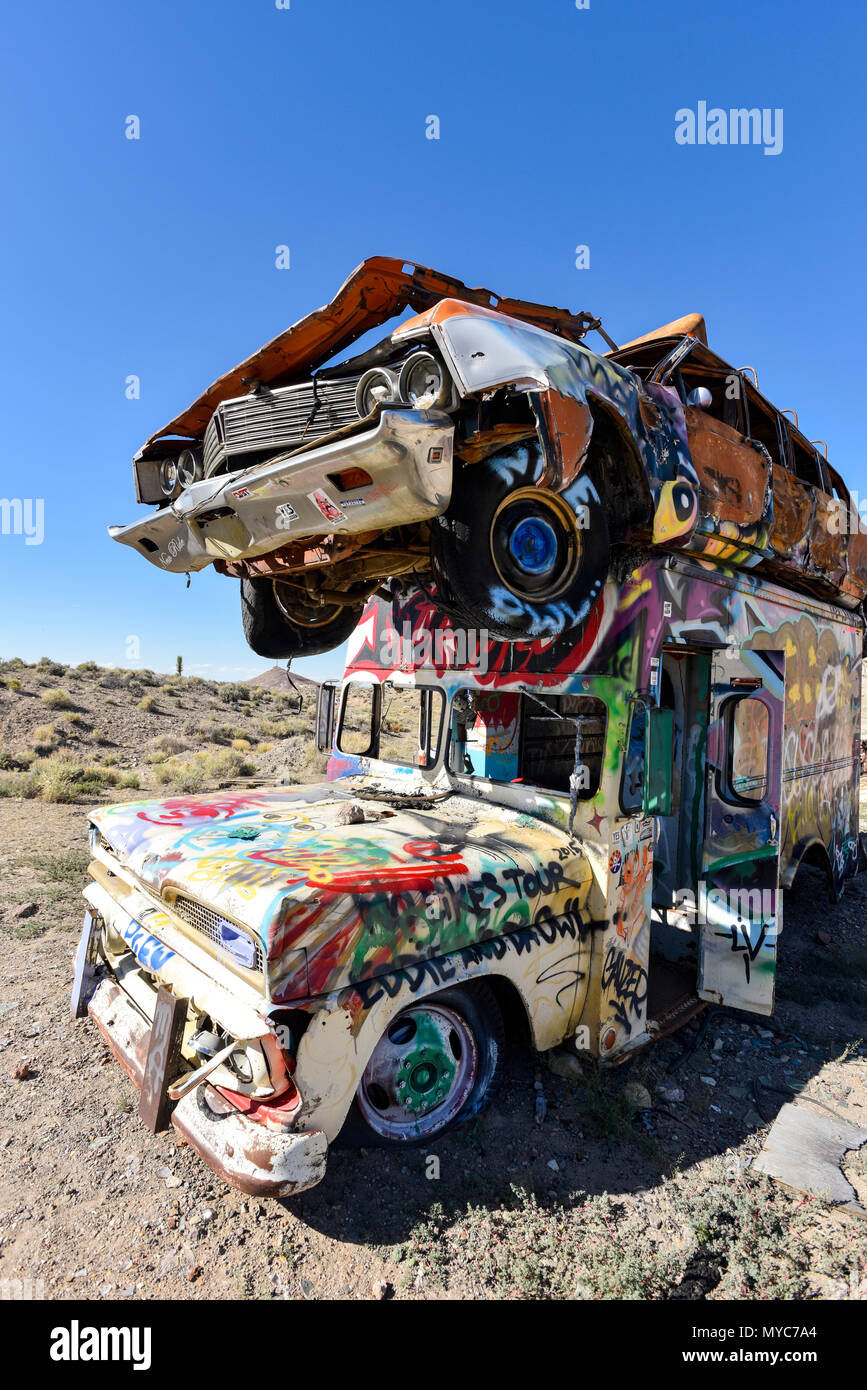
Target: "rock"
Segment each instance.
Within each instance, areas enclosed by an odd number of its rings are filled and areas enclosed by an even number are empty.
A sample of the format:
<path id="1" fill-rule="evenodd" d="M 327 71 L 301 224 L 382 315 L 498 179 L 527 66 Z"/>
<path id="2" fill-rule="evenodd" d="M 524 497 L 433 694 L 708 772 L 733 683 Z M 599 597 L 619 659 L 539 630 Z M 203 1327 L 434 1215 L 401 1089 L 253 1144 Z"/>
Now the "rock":
<path id="1" fill-rule="evenodd" d="M 18 1080 L 28 1079 L 32 1075 L 28 1058 L 23 1060 L 16 1065 L 13 1071 L 13 1077 Z"/>
<path id="2" fill-rule="evenodd" d="M 679 1103 L 684 1100 L 685 1094 L 682 1088 L 675 1082 L 671 1080 L 667 1080 L 662 1082 L 657 1086 L 656 1091 L 657 1098 L 667 1103 Z"/>
<path id="3" fill-rule="evenodd" d="M 623 1089 L 623 1097 L 637 1110 L 652 1109 L 652 1099 L 647 1088 L 640 1083 L 632 1081 L 626 1084 Z"/>
<path id="4" fill-rule="evenodd" d="M 187 1279 L 189 1282 L 193 1282 L 201 1276 L 203 1272 L 203 1267 L 199 1265 L 196 1265 L 189 1268 L 187 1272 Z"/>
<path id="5" fill-rule="evenodd" d="M 576 1082 L 584 1080 L 584 1067 L 582 1061 L 576 1054 L 565 1051 L 555 1051 L 548 1054 L 546 1060 L 549 1071 L 567 1080 Z"/>
<path id="6" fill-rule="evenodd" d="M 716 1087 L 717 1083 L 714 1077 L 702 1073 L 699 1078 L 703 1083 L 711 1087 Z"/>
<path id="7" fill-rule="evenodd" d="M 391 1285 L 387 1281 L 377 1280 L 372 1284 L 372 1292 L 374 1299 L 383 1300 L 387 1298 L 391 1290 Z"/>
<path id="8" fill-rule="evenodd" d="M 11 920 L 25 920 L 32 917 L 38 913 L 39 909 L 39 904 L 34 902 L 30 902 L 11 908 Z"/>
<path id="9" fill-rule="evenodd" d="M 548 1168 L 555 1172 L 559 1172 L 560 1168 L 557 1160 L 552 1158 L 547 1164 Z"/>
<path id="10" fill-rule="evenodd" d="M 831 934 L 821 928 L 815 934 L 815 941 L 826 946 L 831 944 L 832 940 Z"/>
<path id="11" fill-rule="evenodd" d="M 340 807 L 337 812 L 335 818 L 335 823 L 339 825 L 356 824 L 363 823 L 365 819 L 365 814 L 363 808 L 356 803 L 350 803 Z"/>

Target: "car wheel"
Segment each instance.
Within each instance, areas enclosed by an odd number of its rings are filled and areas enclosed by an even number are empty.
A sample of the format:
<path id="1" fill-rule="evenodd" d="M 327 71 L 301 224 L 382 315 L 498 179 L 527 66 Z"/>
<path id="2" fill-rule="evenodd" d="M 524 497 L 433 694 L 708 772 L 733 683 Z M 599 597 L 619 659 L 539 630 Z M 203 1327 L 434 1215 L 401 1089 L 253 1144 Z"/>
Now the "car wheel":
<path id="1" fill-rule="evenodd" d="M 479 1114 L 492 1097 L 501 1072 L 504 1049 L 503 1017 L 492 991 L 483 984 L 473 984 L 433 994 L 403 1010 L 391 1021 L 367 1064 L 356 1095 L 356 1109 L 370 1144 L 372 1138 L 382 1144 L 424 1143 Z"/>
<path id="2" fill-rule="evenodd" d="M 247 643 L 255 653 L 265 658 L 278 659 L 316 655 L 332 650 L 347 639 L 360 619 L 364 605 L 310 607 L 295 605 L 279 582 L 268 578 L 241 579 L 241 600 L 243 629 Z"/>
<path id="3" fill-rule="evenodd" d="M 492 637 L 513 641 L 555 638 L 579 626 L 586 619 L 603 586 L 609 565 L 609 535 L 605 511 L 592 476 L 584 470 L 562 494 L 538 486 L 545 464 L 539 444 L 514 445 L 477 464 L 467 465 L 456 477 L 450 507 L 432 524 L 432 565 L 443 606 L 463 626 L 487 630 Z"/>

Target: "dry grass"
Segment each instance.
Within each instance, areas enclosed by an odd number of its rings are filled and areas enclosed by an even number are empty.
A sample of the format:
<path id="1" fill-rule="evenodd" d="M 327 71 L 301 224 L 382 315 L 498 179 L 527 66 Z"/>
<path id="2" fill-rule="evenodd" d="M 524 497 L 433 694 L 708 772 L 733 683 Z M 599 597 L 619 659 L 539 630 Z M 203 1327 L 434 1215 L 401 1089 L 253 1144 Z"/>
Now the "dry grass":
<path id="1" fill-rule="evenodd" d="M 44 692 L 41 696 L 41 700 L 48 708 L 56 710 L 71 710 L 75 708 L 75 703 L 67 692 L 59 688 L 52 688 Z"/>

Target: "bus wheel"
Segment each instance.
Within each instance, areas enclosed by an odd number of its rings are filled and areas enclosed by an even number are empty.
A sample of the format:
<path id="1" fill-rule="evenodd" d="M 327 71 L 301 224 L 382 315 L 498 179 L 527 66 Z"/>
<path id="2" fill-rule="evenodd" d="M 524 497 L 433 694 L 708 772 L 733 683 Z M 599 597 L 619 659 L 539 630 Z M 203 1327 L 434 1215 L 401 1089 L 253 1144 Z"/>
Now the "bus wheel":
<path id="1" fill-rule="evenodd" d="M 391 1021 L 369 1060 L 356 1095 L 357 1107 L 364 1125 L 382 1144 L 426 1142 L 454 1125 L 477 1116 L 491 1098 L 501 1072 L 504 1044 L 503 1018 L 491 990 L 479 983 L 440 992 L 406 1008 Z"/>
<path id="2" fill-rule="evenodd" d="M 316 655 L 332 650 L 346 640 L 357 625 L 363 610 L 363 604 L 322 606 L 304 605 L 294 600 L 289 589 L 274 579 L 260 577 L 240 580 L 243 630 L 248 644 L 255 653 L 265 658 L 278 659 Z"/>
<path id="3" fill-rule="evenodd" d="M 593 478 L 583 470 L 562 494 L 538 485 L 543 471 L 543 454 L 537 443 L 521 443 L 478 463 L 465 466 L 456 476 L 449 509 L 433 523 L 431 531 L 432 565 L 443 607 L 463 627 L 486 629 L 492 637 L 509 641 L 550 640 L 571 631 L 584 621 L 602 590 L 609 564 L 609 535 L 605 511 Z"/>

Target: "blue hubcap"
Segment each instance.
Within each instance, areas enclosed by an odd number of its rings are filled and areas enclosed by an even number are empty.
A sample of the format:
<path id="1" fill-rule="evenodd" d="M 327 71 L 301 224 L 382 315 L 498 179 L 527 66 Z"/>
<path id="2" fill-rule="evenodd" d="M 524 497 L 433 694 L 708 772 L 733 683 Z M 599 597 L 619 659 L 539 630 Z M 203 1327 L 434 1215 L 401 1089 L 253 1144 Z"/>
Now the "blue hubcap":
<path id="1" fill-rule="evenodd" d="M 552 570 L 556 561 L 558 548 L 556 534 L 549 523 L 538 517 L 522 519 L 515 527 L 509 539 L 509 547 L 512 557 L 520 568 L 530 575 L 544 575 Z"/>

